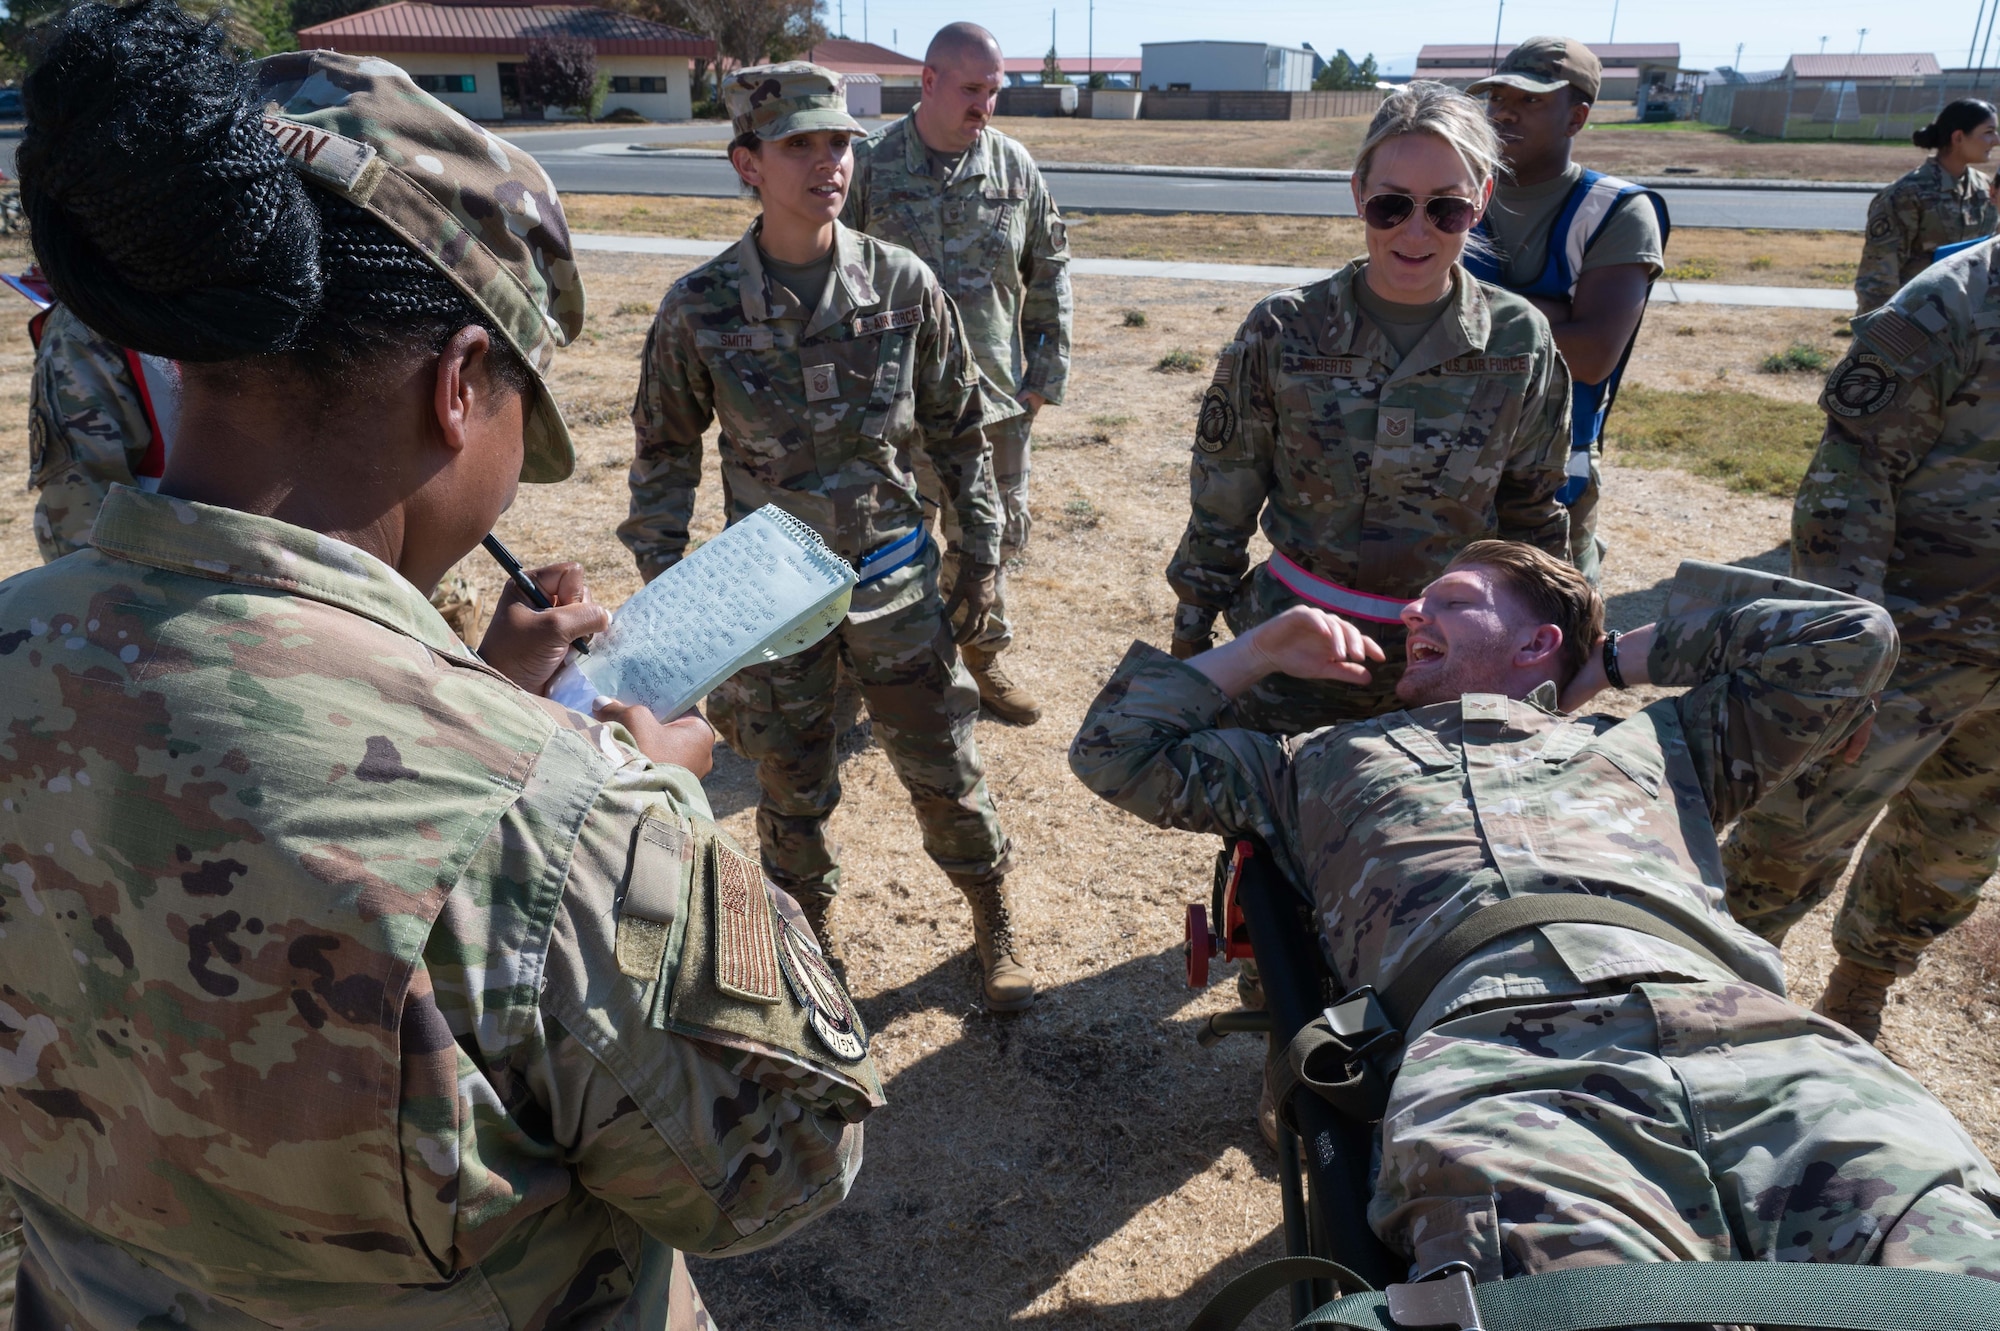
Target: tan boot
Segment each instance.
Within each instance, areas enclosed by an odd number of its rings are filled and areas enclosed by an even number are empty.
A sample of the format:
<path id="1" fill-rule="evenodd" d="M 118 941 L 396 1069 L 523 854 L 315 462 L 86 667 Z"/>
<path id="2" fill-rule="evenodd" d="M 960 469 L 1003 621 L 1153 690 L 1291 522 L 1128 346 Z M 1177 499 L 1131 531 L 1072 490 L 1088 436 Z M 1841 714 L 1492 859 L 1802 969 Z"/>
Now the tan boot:
<path id="1" fill-rule="evenodd" d="M 1815 1008 L 1816 1012 L 1844 1025 L 1871 1044 L 1876 1042 L 1880 1034 L 1883 1007 L 1889 990 L 1897 978 L 1895 972 L 1876 968 L 1847 957 L 1841 957 L 1830 977 L 1825 991 Z"/>
<path id="2" fill-rule="evenodd" d="M 796 897 L 802 913 L 822 951 L 824 957 L 844 986 L 848 983 L 844 959 L 834 949 L 829 931 L 829 916 L 834 897 L 831 893 L 811 892 Z"/>
<path id="3" fill-rule="evenodd" d="M 1001 661 L 1001 653 L 988 651 L 976 646 L 961 646 L 961 653 L 978 687 L 982 704 L 1001 720 L 1011 724 L 1023 726 L 1035 724 L 1040 718 L 1042 710 L 1039 700 L 1010 677 Z"/>
<path id="4" fill-rule="evenodd" d="M 1035 1002 L 1035 980 L 1032 970 L 1019 958 L 1011 928 L 1010 902 L 1003 872 L 980 878 L 963 878 L 953 874 L 953 880 L 966 897 L 972 911 L 976 947 L 982 967 L 984 1001 L 989 1011 L 1008 1012 L 1025 1010 Z"/>

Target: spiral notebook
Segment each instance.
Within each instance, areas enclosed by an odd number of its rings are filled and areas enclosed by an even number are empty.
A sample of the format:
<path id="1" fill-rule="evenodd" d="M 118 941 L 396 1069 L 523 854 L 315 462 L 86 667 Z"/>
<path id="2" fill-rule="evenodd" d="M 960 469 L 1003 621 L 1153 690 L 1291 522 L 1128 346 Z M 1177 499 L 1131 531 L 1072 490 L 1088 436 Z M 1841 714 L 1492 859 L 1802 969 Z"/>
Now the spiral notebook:
<path id="1" fill-rule="evenodd" d="M 644 706 L 663 719 L 677 717 L 741 668 L 790 656 L 822 640 L 846 615 L 857 574 L 830 551 L 815 531 L 775 506 L 766 505 L 707 541 L 641 589 L 615 613 L 611 628 L 593 639 L 590 653 L 566 664 L 549 687 L 549 697 L 587 713 L 598 695 Z"/>

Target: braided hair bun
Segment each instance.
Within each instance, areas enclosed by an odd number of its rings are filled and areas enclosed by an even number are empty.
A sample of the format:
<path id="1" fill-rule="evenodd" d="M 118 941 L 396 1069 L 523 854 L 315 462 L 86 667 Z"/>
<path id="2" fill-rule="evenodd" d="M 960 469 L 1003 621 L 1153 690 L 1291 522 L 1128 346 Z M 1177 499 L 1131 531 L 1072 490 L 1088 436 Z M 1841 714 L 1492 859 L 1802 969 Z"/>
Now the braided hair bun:
<path id="1" fill-rule="evenodd" d="M 30 223 L 36 255 L 57 296 L 93 329 L 132 349 L 185 361 L 213 362 L 288 350 L 318 311 L 323 290 L 320 211 L 268 133 L 220 24 L 197 22 L 169 0 L 143 0 L 127 7 L 86 2 L 62 17 L 44 57 L 23 85 L 27 127 L 17 155 L 23 206 Z"/>

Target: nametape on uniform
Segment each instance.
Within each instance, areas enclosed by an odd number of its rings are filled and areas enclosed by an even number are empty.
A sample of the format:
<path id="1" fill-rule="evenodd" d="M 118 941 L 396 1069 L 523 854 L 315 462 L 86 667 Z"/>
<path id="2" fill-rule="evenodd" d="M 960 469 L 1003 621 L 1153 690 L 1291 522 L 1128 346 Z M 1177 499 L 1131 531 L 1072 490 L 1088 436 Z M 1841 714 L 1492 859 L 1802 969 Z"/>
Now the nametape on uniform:
<path id="1" fill-rule="evenodd" d="M 1530 357 L 1526 355 L 1511 356 L 1468 356 L 1456 357 L 1446 361 L 1440 368 L 1441 373 L 1451 375 L 1501 375 L 1524 374 L 1529 370 Z"/>
<path id="2" fill-rule="evenodd" d="M 695 333 L 696 346 L 720 349 L 726 351 L 759 351 L 770 350 L 774 344 L 773 332 L 768 328 L 758 327 L 743 330 L 729 331 L 710 329 L 697 329 Z"/>
<path id="3" fill-rule="evenodd" d="M 691 868 L 692 837 L 672 817 L 653 814 L 643 819 L 637 832 L 619 910 L 614 949 L 621 974 L 646 984 L 658 977 L 681 907 Z"/>
<path id="4" fill-rule="evenodd" d="M 765 887 L 760 866 L 718 839 L 713 840 L 712 910 L 714 937 L 713 963 L 715 988 L 729 997 L 761 1004 L 776 1004 L 782 999 L 782 984 L 773 919 L 773 907 Z"/>
<path id="5" fill-rule="evenodd" d="M 918 325 L 924 318 L 924 306 L 917 305 L 895 310 L 889 310 L 870 315 L 856 315 L 852 321 L 853 336 L 860 337 Z"/>
<path id="6" fill-rule="evenodd" d="M 281 150 L 301 172 L 345 192 L 352 191 L 376 153 L 374 146 L 329 131 L 267 114 L 262 121 L 264 127 L 273 137 Z"/>
<path id="7" fill-rule="evenodd" d="M 1342 378 L 1354 378 L 1367 376 L 1374 368 L 1374 360 L 1364 357 L 1284 357 L 1280 363 L 1283 373 L 1297 375 L 1324 375 Z"/>

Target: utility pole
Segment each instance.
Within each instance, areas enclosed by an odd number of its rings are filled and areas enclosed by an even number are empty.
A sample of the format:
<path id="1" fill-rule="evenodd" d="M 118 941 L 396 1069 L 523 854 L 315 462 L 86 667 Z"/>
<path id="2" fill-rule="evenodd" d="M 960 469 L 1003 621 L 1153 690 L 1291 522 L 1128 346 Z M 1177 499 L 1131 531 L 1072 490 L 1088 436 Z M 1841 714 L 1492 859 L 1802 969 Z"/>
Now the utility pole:
<path id="1" fill-rule="evenodd" d="M 869 41 L 868 22 L 868 9 L 867 0 L 862 0 L 862 4 L 864 20 L 864 42 Z"/>
<path id="2" fill-rule="evenodd" d="M 1619 0 L 1614 0 L 1613 11 L 1611 18 L 1610 33 L 1607 39 L 1607 43 L 1615 43 L 1615 35 L 1619 9 Z"/>
<path id="3" fill-rule="evenodd" d="M 1094 87 L 1094 0 L 1090 0 L 1087 21 L 1087 47 L 1086 88 Z"/>
<path id="4" fill-rule="evenodd" d="M 1819 54 L 1823 56 L 1825 52 L 1825 47 L 1829 37 L 1823 35 L 1820 39 L 1820 47 Z"/>
<path id="5" fill-rule="evenodd" d="M 844 20 L 844 0 L 838 0 L 838 10 L 839 36 L 844 39 L 846 35 Z"/>
<path id="6" fill-rule="evenodd" d="M 1869 29 L 1863 27 L 1858 30 L 1858 39 L 1855 54 L 1857 58 L 1860 56 Z"/>
<path id="7" fill-rule="evenodd" d="M 1053 57 L 1056 51 L 1057 17 L 1057 9 L 1051 8 L 1051 43 L 1050 52 Z M 1057 57 L 1058 67 L 1059 69 L 1059 57 Z"/>
<path id="8" fill-rule="evenodd" d="M 1744 47 L 1744 43 L 1739 42 L 1738 46 L 1736 49 L 1735 64 L 1731 67 L 1739 74 L 1741 73 L 1741 58 Z"/>
<path id="9" fill-rule="evenodd" d="M 1504 18 L 1504 10 L 1505 0 L 1499 0 L 1498 12 L 1496 16 L 1496 25 L 1493 45 L 1492 64 L 1493 72 L 1497 72 L 1500 61 L 1500 35 L 1502 22 Z"/>

